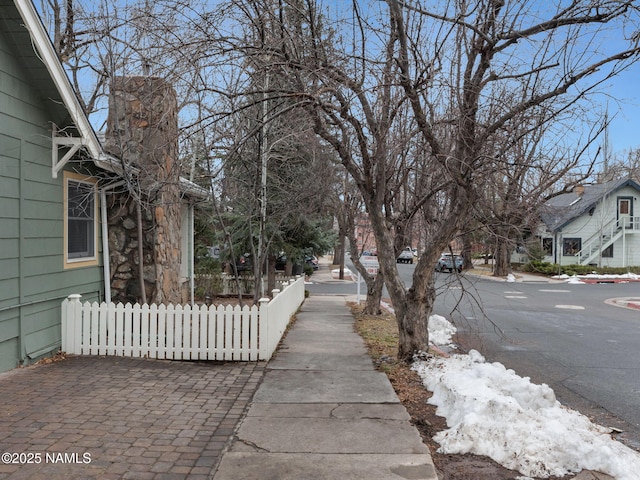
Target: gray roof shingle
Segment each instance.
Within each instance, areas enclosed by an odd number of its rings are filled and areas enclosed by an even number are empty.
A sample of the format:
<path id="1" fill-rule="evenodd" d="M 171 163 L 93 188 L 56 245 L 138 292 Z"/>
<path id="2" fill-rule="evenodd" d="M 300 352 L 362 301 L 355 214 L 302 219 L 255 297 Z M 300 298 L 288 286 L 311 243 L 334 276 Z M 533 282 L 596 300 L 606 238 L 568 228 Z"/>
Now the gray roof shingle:
<path id="1" fill-rule="evenodd" d="M 622 188 L 630 185 L 640 192 L 640 185 L 629 178 L 622 178 L 624 179 L 615 180 L 601 184 L 589 185 L 584 185 L 584 192 L 580 195 L 576 188 L 571 192 L 552 197 L 542 208 L 540 214 L 541 219 L 547 227 L 550 232 L 554 232 L 558 231 L 573 220 L 588 211 L 606 196 L 611 194 Z"/>

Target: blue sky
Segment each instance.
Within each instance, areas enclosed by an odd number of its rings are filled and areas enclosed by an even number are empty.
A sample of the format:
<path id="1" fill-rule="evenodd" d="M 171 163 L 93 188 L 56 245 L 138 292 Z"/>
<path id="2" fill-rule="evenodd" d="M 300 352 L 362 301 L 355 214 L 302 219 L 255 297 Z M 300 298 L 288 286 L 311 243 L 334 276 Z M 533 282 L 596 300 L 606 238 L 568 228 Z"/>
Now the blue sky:
<path id="1" fill-rule="evenodd" d="M 609 88 L 604 87 L 600 89 L 603 93 L 596 98 L 602 107 L 598 110 L 603 110 L 608 102 L 609 115 L 612 120 L 608 132 L 610 152 L 614 155 L 622 153 L 630 149 L 640 148 L 640 133 L 637 128 L 640 124 L 640 87 L 638 81 L 640 77 L 640 63 L 633 66 L 608 82 Z M 325 4 L 341 10 L 346 8 L 348 17 L 351 9 L 351 2 L 344 2 L 344 0 L 324 0 Z M 607 47 L 613 47 L 616 41 L 607 42 Z M 215 0 L 204 0 L 202 1 L 215 3 Z M 379 8 L 380 4 L 374 2 L 373 5 Z M 361 4 L 366 8 L 367 2 Z M 96 118 L 91 117 L 95 124 Z M 124 4 L 128 0 L 121 0 Z M 607 95 L 611 97 L 608 101 Z"/>
<path id="2" fill-rule="evenodd" d="M 611 101 L 609 105 L 610 116 L 615 116 L 612 121 L 609 131 L 609 142 L 612 153 L 620 152 L 632 148 L 634 149 L 640 147 L 640 64 L 636 64 L 617 78 L 612 81 L 611 95 L 617 99 L 618 103 Z"/>

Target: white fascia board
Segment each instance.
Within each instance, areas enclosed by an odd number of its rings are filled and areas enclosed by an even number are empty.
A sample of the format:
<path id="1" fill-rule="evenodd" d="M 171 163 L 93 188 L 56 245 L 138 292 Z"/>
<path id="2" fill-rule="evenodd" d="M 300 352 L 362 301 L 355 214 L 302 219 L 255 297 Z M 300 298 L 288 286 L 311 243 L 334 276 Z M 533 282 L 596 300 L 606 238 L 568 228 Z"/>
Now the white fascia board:
<path id="1" fill-rule="evenodd" d="M 211 196 L 210 192 L 206 189 L 187 179 L 181 176 L 179 179 L 181 191 L 186 194 L 198 198 L 202 200 L 208 200 Z"/>
<path id="2" fill-rule="evenodd" d="M 66 107 L 82 138 L 82 144 L 88 151 L 99 167 L 109 169 L 109 164 L 95 133 L 81 106 L 64 69 L 56 54 L 53 46 L 39 15 L 36 10 L 31 0 L 13 0 L 30 35 L 40 57 L 49 72 Z"/>

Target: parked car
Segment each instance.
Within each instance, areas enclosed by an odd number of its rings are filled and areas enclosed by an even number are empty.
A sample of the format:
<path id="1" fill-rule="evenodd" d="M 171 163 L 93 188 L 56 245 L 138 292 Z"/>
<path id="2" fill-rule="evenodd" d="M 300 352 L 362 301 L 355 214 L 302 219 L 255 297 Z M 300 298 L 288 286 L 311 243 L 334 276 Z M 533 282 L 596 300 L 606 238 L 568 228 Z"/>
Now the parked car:
<path id="1" fill-rule="evenodd" d="M 245 272 L 249 272 L 253 271 L 253 266 L 250 253 L 246 253 L 238 258 L 236 262 L 236 269 L 238 273 Z"/>
<path id="2" fill-rule="evenodd" d="M 414 255 L 413 251 L 410 247 L 406 247 L 400 254 L 397 258 L 397 263 L 408 263 L 412 264 L 414 259 Z"/>
<path id="3" fill-rule="evenodd" d="M 312 267 L 314 271 L 319 269 L 319 265 L 317 257 L 313 255 L 306 255 L 304 258 L 304 264 Z M 282 254 L 276 259 L 275 266 L 276 271 L 284 271 L 286 267 L 287 259 L 286 255 Z M 302 266 L 298 263 L 294 261 L 292 273 L 295 274 L 298 272 L 302 271 Z"/>
<path id="4" fill-rule="evenodd" d="M 441 272 L 447 270 L 452 273 L 454 269 L 458 272 L 462 272 L 463 262 L 463 258 L 458 255 L 451 255 L 451 253 L 443 253 L 435 266 L 435 270 Z"/>
<path id="5" fill-rule="evenodd" d="M 319 265 L 317 257 L 313 255 L 307 255 L 305 258 L 305 264 L 310 265 L 313 269 L 314 271 L 319 269 Z"/>
<path id="6" fill-rule="evenodd" d="M 277 271 L 281 271 L 285 270 L 287 260 L 285 255 L 283 254 L 278 257 L 277 258 L 275 264 L 275 268 Z"/>

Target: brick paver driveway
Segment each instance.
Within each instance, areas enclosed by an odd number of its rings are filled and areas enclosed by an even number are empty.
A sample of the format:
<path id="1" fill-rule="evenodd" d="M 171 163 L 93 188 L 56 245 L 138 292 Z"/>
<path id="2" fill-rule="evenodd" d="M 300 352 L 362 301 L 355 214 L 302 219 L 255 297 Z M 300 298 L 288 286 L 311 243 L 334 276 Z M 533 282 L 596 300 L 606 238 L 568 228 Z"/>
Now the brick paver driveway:
<path id="1" fill-rule="evenodd" d="M 266 362 L 236 363 L 179 362 L 115 357 L 72 357 L 58 362 L 16 370 L 0 375 L 0 479 L 153 479 L 206 479 L 217 464 L 224 449 L 262 379 Z"/>

